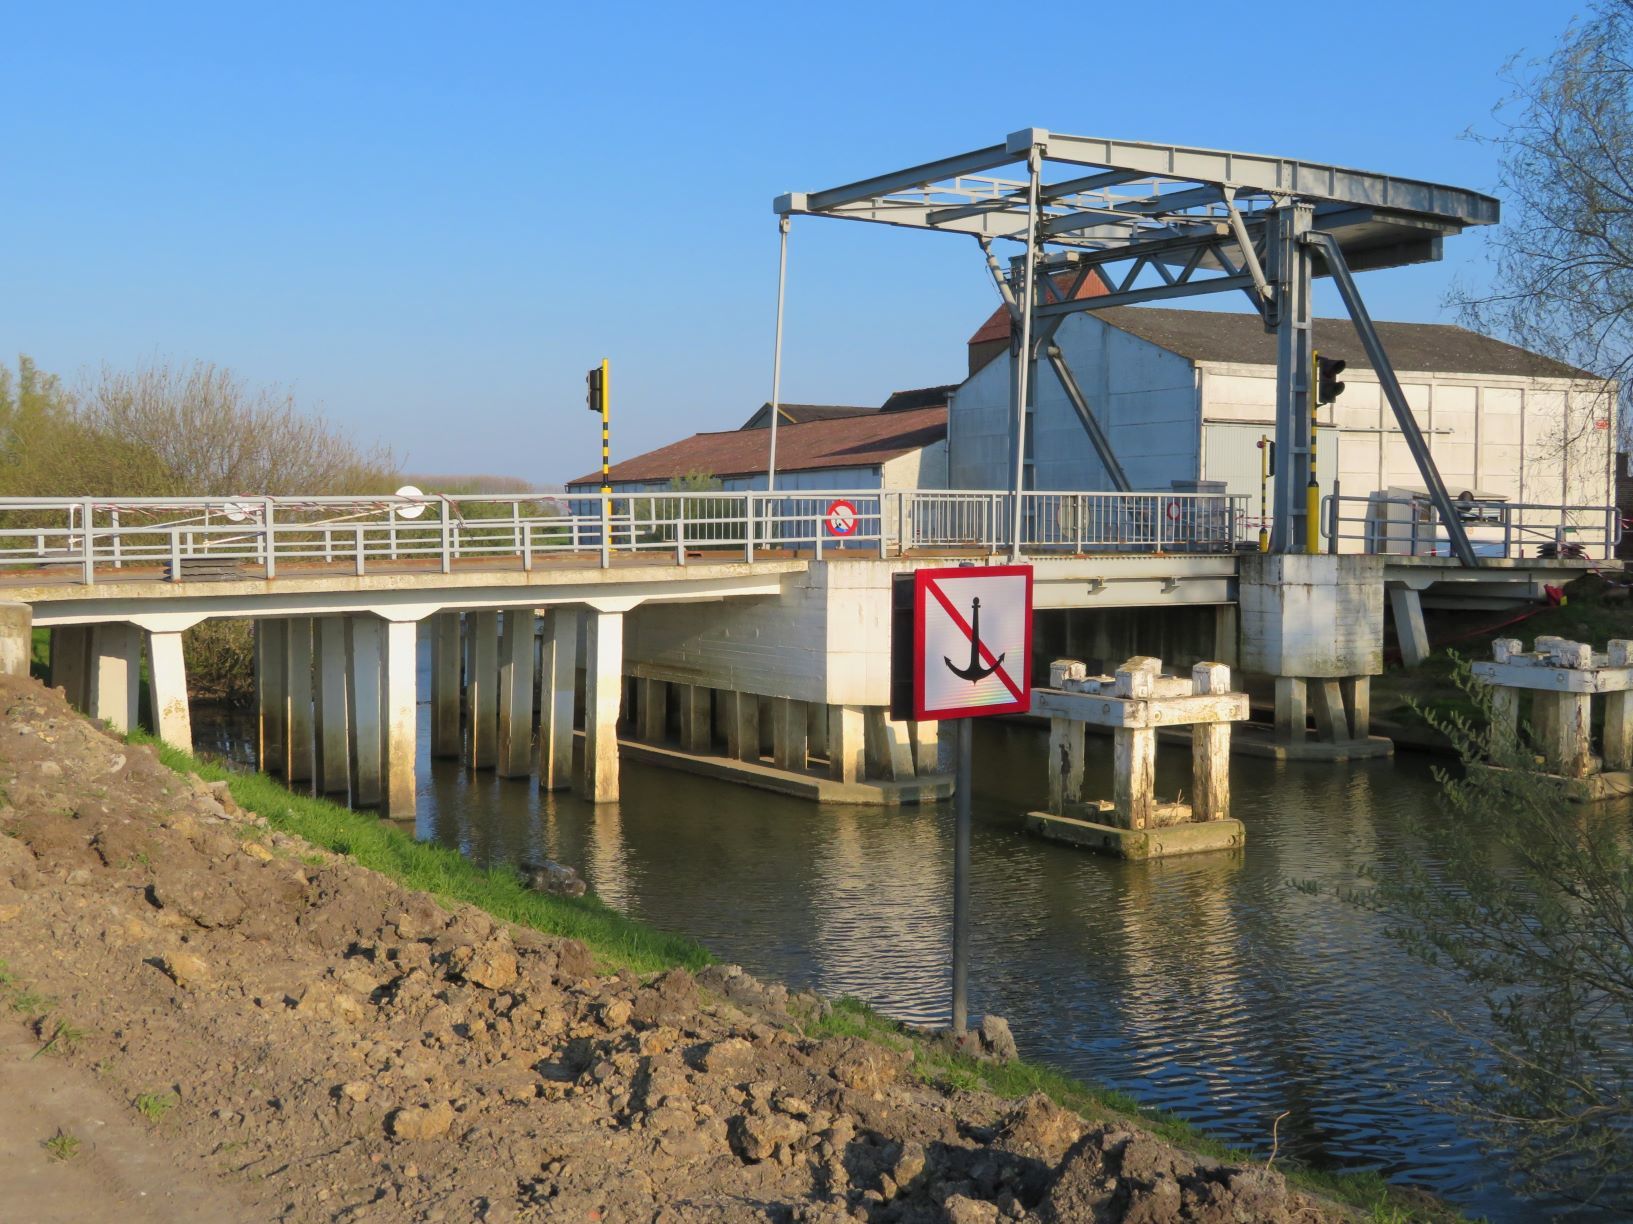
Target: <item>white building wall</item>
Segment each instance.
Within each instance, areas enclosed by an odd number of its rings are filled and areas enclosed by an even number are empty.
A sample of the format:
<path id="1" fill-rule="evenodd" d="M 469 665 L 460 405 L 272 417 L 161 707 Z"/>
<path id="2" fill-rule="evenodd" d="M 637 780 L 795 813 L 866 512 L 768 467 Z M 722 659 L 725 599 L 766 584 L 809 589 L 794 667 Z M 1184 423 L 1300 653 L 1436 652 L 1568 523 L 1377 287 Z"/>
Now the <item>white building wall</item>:
<path id="1" fill-rule="evenodd" d="M 1608 505 L 1614 500 L 1613 467 L 1616 431 L 1614 390 L 1567 380 L 1403 371 L 1398 377 L 1443 479 L 1453 496 L 1464 490 L 1538 504 Z M 1336 404 L 1321 407 L 1317 473 L 1324 495 L 1330 492 L 1335 471 L 1347 497 L 1393 487 L 1422 488 L 1423 480 L 1372 370 L 1345 370 L 1346 390 Z M 1252 441 L 1274 431 L 1275 372 L 1273 366 L 1209 364 L 1202 366 L 1204 479 L 1225 480 L 1231 492 L 1250 495 L 1251 512 L 1257 515 L 1259 490 L 1258 452 Z"/>
<path id="2" fill-rule="evenodd" d="M 1167 490 L 1173 480 L 1196 480 L 1199 462 L 1198 395 L 1195 369 L 1190 361 L 1084 313 L 1069 316 L 1054 337 L 1092 411 L 1099 418 L 1133 487 Z M 1011 365 L 1000 356 L 967 380 L 953 396 L 949 416 L 949 483 L 952 488 L 1000 489 L 1013 487 L 1012 420 L 1009 409 Z M 1029 424 L 1030 487 L 1041 489 L 1106 489 L 1112 484 L 1051 365 L 1040 362 Z"/>

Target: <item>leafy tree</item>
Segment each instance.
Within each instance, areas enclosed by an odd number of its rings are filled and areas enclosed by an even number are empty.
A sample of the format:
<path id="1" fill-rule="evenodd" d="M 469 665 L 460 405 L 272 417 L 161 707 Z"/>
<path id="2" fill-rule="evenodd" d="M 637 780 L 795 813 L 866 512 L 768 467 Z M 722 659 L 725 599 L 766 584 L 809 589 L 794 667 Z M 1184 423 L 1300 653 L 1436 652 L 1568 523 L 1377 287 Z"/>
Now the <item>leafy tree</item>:
<path id="1" fill-rule="evenodd" d="M 1633 0 L 1596 0 L 1587 19 L 1572 22 L 1550 55 L 1510 62 L 1503 74 L 1512 91 L 1494 111 L 1495 130 L 1471 135 L 1498 150 L 1505 219 L 1488 241 L 1492 275 L 1488 289 L 1457 288 L 1450 297 L 1467 324 L 1607 378 L 1621 379 L 1625 394 L 1633 349 L 1633 92 Z M 1568 424 L 1566 431 L 1590 429 L 1599 408 Z"/>
<path id="2" fill-rule="evenodd" d="M 1625 1210 L 1633 1206 L 1633 855 L 1625 810 L 1570 803 L 1558 780 L 1542 772 L 1527 729 L 1513 736 L 1490 725 L 1490 692 L 1459 659 L 1455 679 L 1479 712 L 1476 718 L 1426 712 L 1424 718 L 1455 745 L 1465 766 L 1461 772 L 1436 770 L 1447 803 L 1420 827 L 1423 846 L 1401 867 L 1364 869 L 1365 885 L 1344 892 L 1345 899 L 1386 917 L 1388 934 L 1415 958 L 1452 969 L 1481 992 L 1493 1025 L 1487 1061 L 1449 1069 L 1463 1078 L 1460 1108 L 1493 1136 L 1522 1183 L 1592 1204 Z"/>

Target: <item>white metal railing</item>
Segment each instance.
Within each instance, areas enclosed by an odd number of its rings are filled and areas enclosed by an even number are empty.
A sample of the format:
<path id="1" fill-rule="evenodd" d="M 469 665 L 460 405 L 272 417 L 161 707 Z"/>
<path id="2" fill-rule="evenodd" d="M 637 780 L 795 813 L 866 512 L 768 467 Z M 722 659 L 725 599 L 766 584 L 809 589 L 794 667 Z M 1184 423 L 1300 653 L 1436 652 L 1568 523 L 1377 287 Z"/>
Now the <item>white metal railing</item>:
<path id="1" fill-rule="evenodd" d="M 1464 498 L 1453 503 L 1459 519 L 1478 559 L 1566 558 L 1613 559 L 1622 533 L 1620 516 L 1615 506 L 1527 503 L 1485 498 Z M 1448 534 L 1427 494 L 1395 497 L 1375 492 L 1362 496 L 1332 494 L 1322 499 L 1321 516 L 1327 551 L 1409 556 L 1443 557 L 1452 555 Z"/>
<path id="2" fill-rule="evenodd" d="M 451 570 L 456 563 L 517 562 L 524 570 L 551 559 L 612 564 L 617 556 L 654 554 L 685 564 L 689 558 L 754 560 L 768 556 L 864 552 L 885 557 L 927 548 L 997 552 L 1011 548 L 1014 494 L 982 491 L 826 491 L 782 492 L 673 492 L 572 495 L 446 496 L 0 499 L 0 574 L 90 583 L 114 578 L 275 577 L 286 568 L 347 569 L 360 575 L 382 566 Z M 1088 552 L 1231 552 L 1242 538 L 1245 498 L 1219 494 L 1029 492 L 1023 495 L 1021 551 L 1031 555 Z"/>

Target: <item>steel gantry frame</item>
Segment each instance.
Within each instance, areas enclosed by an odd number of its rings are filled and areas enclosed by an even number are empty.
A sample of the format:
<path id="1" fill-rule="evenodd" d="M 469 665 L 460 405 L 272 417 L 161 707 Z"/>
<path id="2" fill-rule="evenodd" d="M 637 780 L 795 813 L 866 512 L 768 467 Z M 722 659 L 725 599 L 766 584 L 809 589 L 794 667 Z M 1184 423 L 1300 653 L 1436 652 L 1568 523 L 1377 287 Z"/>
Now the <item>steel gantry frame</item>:
<path id="1" fill-rule="evenodd" d="M 1309 397 L 1312 383 L 1311 280 L 1332 276 L 1447 532 L 1452 550 L 1465 565 L 1476 564 L 1472 548 L 1350 273 L 1440 259 L 1443 237 L 1499 220 L 1497 200 L 1465 189 L 1287 158 L 1068 135 L 1028 127 L 997 144 L 822 191 L 784 194 L 773 202 L 785 238 L 792 215 L 826 216 L 968 235 L 977 239 L 1011 318 L 1013 451 L 1017 495 L 1023 482 L 1028 403 L 1035 394 L 1037 362 L 1046 359 L 1088 435 L 1115 489 L 1130 488 L 1105 426 L 1080 389 L 1053 336 L 1066 317 L 1081 311 L 1222 292 L 1244 292 L 1277 340 L 1277 469 L 1271 549 L 1303 552 L 1309 531 L 1304 496 L 1311 460 Z M 1005 271 L 991 244 L 1000 238 L 1022 246 Z M 1097 276 L 1105 293 L 1079 298 L 1085 277 Z M 1026 179 L 994 177 L 992 170 L 1023 164 Z M 1044 166 L 1069 166 L 1064 177 L 1045 182 Z M 781 294 L 779 289 L 777 366 L 780 370 Z"/>

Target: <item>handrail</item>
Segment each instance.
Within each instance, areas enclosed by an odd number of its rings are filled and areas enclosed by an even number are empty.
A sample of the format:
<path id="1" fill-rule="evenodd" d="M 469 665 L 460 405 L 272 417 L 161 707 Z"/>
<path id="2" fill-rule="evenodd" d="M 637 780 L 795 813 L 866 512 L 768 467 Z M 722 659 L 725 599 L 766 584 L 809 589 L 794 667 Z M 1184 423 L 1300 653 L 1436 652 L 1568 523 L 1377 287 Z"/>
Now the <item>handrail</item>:
<path id="1" fill-rule="evenodd" d="M 1621 518 L 1615 506 L 1584 504 L 1515 502 L 1492 498 L 1457 500 L 1453 506 L 1478 559 L 1556 558 L 1577 555 L 1592 559 L 1613 559 L 1622 536 Z M 1410 556 L 1451 556 L 1449 537 L 1426 496 L 1391 497 L 1375 491 L 1366 495 L 1326 495 L 1320 517 L 1326 528 L 1328 551 Z"/>
<path id="2" fill-rule="evenodd" d="M 570 557 L 606 568 L 629 556 L 665 557 L 682 566 L 697 558 L 752 563 L 770 557 L 897 556 L 928 549 L 1006 552 L 1017 520 L 1022 530 L 1021 551 L 1035 557 L 1107 552 L 1231 553 L 1245 540 L 1246 497 L 1208 493 L 1027 491 L 1016 513 L 1013 492 L 985 490 L 682 491 L 398 496 L 238 496 L 195 498 L 0 498 L 0 576 L 27 574 L 39 581 L 181 580 L 190 576 L 268 578 L 331 567 L 362 575 L 395 565 L 451 572 L 457 563 L 519 566 L 523 570 Z"/>

